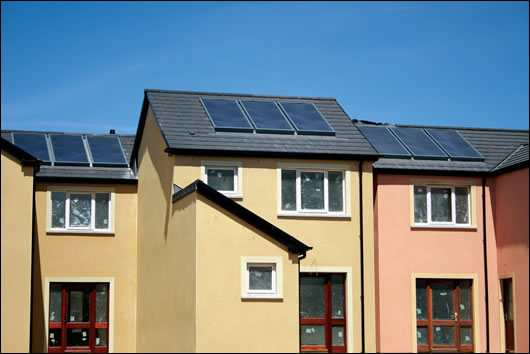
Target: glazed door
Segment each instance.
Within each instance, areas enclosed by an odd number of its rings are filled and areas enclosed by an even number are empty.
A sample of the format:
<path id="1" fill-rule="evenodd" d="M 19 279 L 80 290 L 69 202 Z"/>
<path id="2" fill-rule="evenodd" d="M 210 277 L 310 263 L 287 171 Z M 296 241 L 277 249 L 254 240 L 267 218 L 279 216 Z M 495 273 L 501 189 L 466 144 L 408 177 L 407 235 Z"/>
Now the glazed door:
<path id="1" fill-rule="evenodd" d="M 416 311 L 417 325 L 417 347 L 419 352 L 439 351 L 472 352 L 472 338 L 473 324 L 471 314 L 471 280 L 436 280 L 418 279 L 416 283 L 416 293 L 417 307 Z"/>
<path id="2" fill-rule="evenodd" d="M 301 274 L 300 281 L 300 295 L 301 351 L 306 352 L 321 352 L 342 353 L 346 352 L 346 335 L 345 288 L 345 274 L 325 274 L 316 276 L 305 274 Z"/>
<path id="3" fill-rule="evenodd" d="M 506 351 L 514 351 L 514 333 L 513 310 L 513 284 L 511 278 L 502 279 L 502 288 L 504 316 L 505 332 L 505 339 Z"/>

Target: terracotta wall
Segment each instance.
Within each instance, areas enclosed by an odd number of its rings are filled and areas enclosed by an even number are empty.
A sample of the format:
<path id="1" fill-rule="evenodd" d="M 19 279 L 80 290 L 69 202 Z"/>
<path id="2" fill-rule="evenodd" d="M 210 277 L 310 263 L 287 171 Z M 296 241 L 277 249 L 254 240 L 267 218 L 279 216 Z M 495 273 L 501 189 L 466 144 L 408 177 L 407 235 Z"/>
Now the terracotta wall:
<path id="1" fill-rule="evenodd" d="M 477 178 L 377 174 L 375 178 L 376 190 L 375 203 L 376 217 L 377 283 L 378 349 L 382 352 L 410 352 L 416 350 L 415 309 L 412 304 L 415 297 L 415 284 L 414 277 L 453 278 L 463 277 L 475 279 L 475 326 L 481 330 L 475 331 L 474 342 L 476 351 L 484 351 L 486 346 L 485 325 L 485 290 L 481 197 L 481 179 Z M 463 181 L 475 186 L 472 201 L 474 227 L 465 229 L 435 228 L 416 228 L 411 226 L 413 215 L 411 185 L 419 180 L 424 181 L 448 183 L 455 181 Z M 494 242 L 492 251 L 490 249 L 493 267 L 488 278 L 494 281 L 496 265 Z M 490 296 L 491 308 L 496 309 L 496 284 L 490 285 L 494 294 Z M 492 325 L 489 332 L 498 333 L 498 326 Z M 498 336 L 491 348 L 499 348 Z M 491 241 L 495 242 L 492 234 Z"/>
<path id="2" fill-rule="evenodd" d="M 520 352 L 529 352 L 529 346 L 529 223 L 529 169 L 525 168 L 499 176 L 494 179 L 495 189 L 495 227 L 498 261 L 498 272 L 500 277 L 511 277 L 513 281 L 514 292 L 515 332 L 515 351 Z"/>

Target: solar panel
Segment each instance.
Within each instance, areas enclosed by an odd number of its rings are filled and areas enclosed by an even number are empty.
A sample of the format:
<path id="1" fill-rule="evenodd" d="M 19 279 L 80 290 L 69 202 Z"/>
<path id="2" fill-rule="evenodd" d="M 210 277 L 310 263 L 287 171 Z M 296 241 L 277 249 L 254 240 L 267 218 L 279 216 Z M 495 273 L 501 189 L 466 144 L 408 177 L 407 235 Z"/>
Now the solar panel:
<path id="1" fill-rule="evenodd" d="M 475 159 L 483 159 L 483 156 L 463 137 L 456 130 L 440 129 L 425 129 L 426 132 L 439 143 L 452 158 Z"/>
<path id="2" fill-rule="evenodd" d="M 127 166 L 127 164 L 120 142 L 117 136 L 87 136 L 87 140 L 94 166 Z"/>
<path id="3" fill-rule="evenodd" d="M 334 135 L 334 130 L 325 119 L 315 106 L 311 103 L 280 102 L 281 106 L 290 119 L 298 133 L 303 134 L 317 134 Z"/>
<path id="4" fill-rule="evenodd" d="M 409 152 L 406 149 L 388 129 L 387 127 L 365 126 L 357 126 L 372 145 L 379 153 L 384 155 L 391 156 L 403 156 L 407 157 L 411 156 Z"/>
<path id="5" fill-rule="evenodd" d="M 277 132 L 294 133 L 293 129 L 275 102 L 265 101 L 240 101 L 243 107 L 252 121 L 255 127 L 257 132 Z"/>
<path id="6" fill-rule="evenodd" d="M 51 161 L 49 153 L 45 134 L 29 133 L 13 133 L 13 141 L 15 145 L 29 153 L 44 162 L 49 162 Z"/>
<path id="7" fill-rule="evenodd" d="M 50 138 L 52 146 L 56 164 L 66 164 L 89 165 L 89 162 L 81 135 L 60 135 L 50 134 Z"/>
<path id="8" fill-rule="evenodd" d="M 422 129 L 414 128 L 393 127 L 389 129 L 391 129 L 401 140 L 412 153 L 414 157 L 446 158 L 447 156 Z"/>
<path id="9" fill-rule="evenodd" d="M 253 132 L 253 128 L 245 116 L 239 105 L 235 100 L 227 99 L 219 99 L 201 98 L 201 101 L 205 108 L 216 130 L 241 131 Z"/>

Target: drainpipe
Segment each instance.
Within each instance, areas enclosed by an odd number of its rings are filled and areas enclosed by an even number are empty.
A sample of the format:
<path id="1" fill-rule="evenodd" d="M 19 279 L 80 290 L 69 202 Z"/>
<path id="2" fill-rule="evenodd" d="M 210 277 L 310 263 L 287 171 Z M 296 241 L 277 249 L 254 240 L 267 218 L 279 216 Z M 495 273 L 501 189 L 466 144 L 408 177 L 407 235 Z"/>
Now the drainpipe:
<path id="1" fill-rule="evenodd" d="M 485 189 L 487 176 L 482 177 L 482 199 L 483 233 L 483 254 L 484 262 L 485 284 L 485 294 L 486 316 L 486 338 L 487 342 L 486 351 L 488 354 L 490 351 L 490 346 L 489 323 L 489 309 L 488 272 L 487 252 L 486 215 L 486 204 Z"/>
<path id="2" fill-rule="evenodd" d="M 359 164 L 359 196 L 360 224 L 360 255 L 361 287 L 361 341 L 362 345 L 361 352 L 365 353 L 365 322 L 364 299 L 364 264 L 363 241 L 363 198 L 362 179 L 362 175 L 363 171 L 362 168 L 364 160 L 360 159 Z"/>
<path id="3" fill-rule="evenodd" d="M 36 228 L 35 221 L 35 215 L 36 211 L 35 206 L 35 198 L 36 188 L 35 175 L 39 170 L 39 166 L 34 167 L 33 178 L 32 204 L 32 218 L 31 225 L 32 229 L 31 234 L 32 239 L 31 242 L 30 281 L 30 308 L 29 331 L 29 352 L 32 353 L 33 322 L 33 311 L 34 289 L 34 268 L 35 242 L 36 235 L 35 228 Z"/>
<path id="4" fill-rule="evenodd" d="M 300 261 L 306 258 L 306 251 L 304 251 L 302 255 L 303 256 L 298 257 L 298 276 L 299 280 L 298 295 L 299 302 L 298 303 L 298 309 L 299 327 L 298 325 L 299 331 L 299 352 L 301 352 L 301 320 L 300 316 L 301 304 L 300 282 Z"/>

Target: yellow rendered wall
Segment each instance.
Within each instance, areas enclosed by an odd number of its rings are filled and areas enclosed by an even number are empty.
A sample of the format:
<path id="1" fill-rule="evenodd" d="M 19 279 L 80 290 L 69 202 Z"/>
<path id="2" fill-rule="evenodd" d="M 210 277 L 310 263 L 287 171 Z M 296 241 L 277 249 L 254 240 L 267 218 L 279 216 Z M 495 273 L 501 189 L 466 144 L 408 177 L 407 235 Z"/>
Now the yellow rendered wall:
<path id="1" fill-rule="evenodd" d="M 149 109 L 139 151 L 138 192 L 138 261 L 137 352 L 195 352 L 195 201 L 193 196 L 188 196 L 176 203 L 172 203 L 173 158 L 164 153 L 166 146 L 151 109 Z"/>
<path id="2" fill-rule="evenodd" d="M 1 352 L 29 352 L 30 321 L 31 263 L 33 190 L 33 167 L 22 167 L 18 159 L 3 150 L 1 154 L 1 303 Z"/>
<path id="3" fill-rule="evenodd" d="M 136 352 L 136 246 L 137 185 L 101 184 L 87 185 L 59 183 L 36 183 L 36 224 L 37 232 L 34 259 L 33 335 L 32 339 L 33 351 L 47 351 L 46 342 L 48 320 L 47 316 L 49 304 L 47 303 L 50 279 L 54 281 L 70 281 L 89 282 L 107 280 L 111 281 L 109 321 L 109 350 L 116 352 Z M 101 187 L 114 188 L 115 202 L 114 234 L 106 235 L 89 234 L 47 233 L 46 229 L 48 188 L 53 186 L 97 188 Z"/>
<path id="4" fill-rule="evenodd" d="M 303 160 L 271 158 L 240 158 L 205 156 L 175 156 L 175 171 L 172 182 L 183 188 L 197 179 L 201 178 L 201 160 L 214 161 L 233 161 L 242 163 L 243 197 L 235 201 L 313 248 L 302 262 L 301 266 L 314 272 L 322 272 L 325 267 L 327 271 L 350 269 L 352 276 L 352 289 L 348 294 L 354 310 L 348 321 L 347 336 L 352 340 L 346 350 L 356 352 L 361 352 L 360 272 L 359 185 L 358 162 L 335 160 Z M 278 216 L 278 208 L 279 188 L 277 174 L 277 163 L 296 163 L 308 166 L 315 164 L 331 164 L 348 165 L 350 172 L 349 197 L 351 201 L 351 216 L 338 218 L 289 216 Z M 367 296 L 365 304 L 365 351 L 375 352 L 375 309 L 373 233 L 373 200 L 371 162 L 363 163 L 364 244 L 365 286 Z"/>
<path id="5" fill-rule="evenodd" d="M 286 247 L 205 198 L 199 195 L 197 204 L 197 352 L 299 352 L 298 310 L 298 268 L 297 255 L 289 255 Z M 241 256 L 281 257 L 283 268 L 283 299 L 241 299 Z"/>

